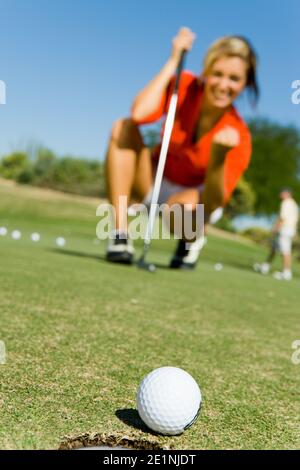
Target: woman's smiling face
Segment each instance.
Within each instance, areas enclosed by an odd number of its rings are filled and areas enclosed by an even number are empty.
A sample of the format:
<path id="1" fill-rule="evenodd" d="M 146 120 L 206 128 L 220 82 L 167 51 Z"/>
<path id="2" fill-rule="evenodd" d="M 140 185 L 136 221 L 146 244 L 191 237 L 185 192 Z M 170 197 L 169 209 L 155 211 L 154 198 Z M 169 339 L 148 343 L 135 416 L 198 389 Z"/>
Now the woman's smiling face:
<path id="1" fill-rule="evenodd" d="M 247 81 L 247 64 L 243 59 L 237 56 L 224 56 L 216 60 L 211 67 L 205 74 L 205 97 L 210 106 L 211 106 L 221 109 L 229 107 L 245 88 Z"/>

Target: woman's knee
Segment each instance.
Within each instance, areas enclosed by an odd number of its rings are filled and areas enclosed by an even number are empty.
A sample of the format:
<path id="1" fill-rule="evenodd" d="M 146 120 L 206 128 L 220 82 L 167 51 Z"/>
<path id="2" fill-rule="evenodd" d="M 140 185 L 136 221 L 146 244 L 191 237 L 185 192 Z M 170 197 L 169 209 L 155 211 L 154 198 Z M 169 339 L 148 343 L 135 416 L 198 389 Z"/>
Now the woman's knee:
<path id="1" fill-rule="evenodd" d="M 111 139 L 121 148 L 130 148 L 139 151 L 144 147 L 143 139 L 138 126 L 131 118 L 120 118 L 113 123 L 111 135 Z"/>

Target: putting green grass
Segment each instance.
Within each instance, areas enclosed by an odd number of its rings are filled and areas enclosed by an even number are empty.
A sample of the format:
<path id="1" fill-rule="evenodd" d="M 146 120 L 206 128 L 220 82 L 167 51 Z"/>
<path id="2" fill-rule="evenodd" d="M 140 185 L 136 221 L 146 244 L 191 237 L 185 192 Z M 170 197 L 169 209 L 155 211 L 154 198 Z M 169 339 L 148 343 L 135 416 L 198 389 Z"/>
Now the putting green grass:
<path id="1" fill-rule="evenodd" d="M 56 449 L 68 438 L 72 439 L 83 434 L 113 436 L 164 448 L 185 449 L 294 449 L 300 446 L 299 414 L 300 367 L 292 364 L 292 341 L 300 339 L 299 316 L 300 268 L 295 264 L 295 279 L 291 282 L 282 282 L 252 273 L 252 262 L 264 259 L 264 250 L 253 245 L 210 236 L 195 272 L 177 272 L 162 268 L 153 274 L 139 270 L 135 267 L 117 266 L 104 262 L 105 242 L 94 244 L 96 222 L 96 202 L 57 195 L 24 187 L 16 187 L 0 183 L 0 226 L 22 230 L 22 239 L 16 242 L 10 236 L 0 237 L 0 340 L 5 341 L 7 356 L 6 364 L 0 366 L 0 449 Z M 199 383 L 204 398 L 200 416 L 196 423 L 179 437 L 162 437 L 147 431 L 139 421 L 135 407 L 135 395 L 140 379 L 153 369 L 165 365 L 173 365 L 187 370 Z M 174 241 L 154 241 L 148 259 L 166 266 L 175 245 Z M 64 236 L 68 242 L 63 249 L 57 249 L 54 243 L 56 236 Z M 29 234 L 37 231 L 42 235 L 39 243 L 30 242 Z M 225 266 L 220 273 L 213 270 L 217 261 Z"/>

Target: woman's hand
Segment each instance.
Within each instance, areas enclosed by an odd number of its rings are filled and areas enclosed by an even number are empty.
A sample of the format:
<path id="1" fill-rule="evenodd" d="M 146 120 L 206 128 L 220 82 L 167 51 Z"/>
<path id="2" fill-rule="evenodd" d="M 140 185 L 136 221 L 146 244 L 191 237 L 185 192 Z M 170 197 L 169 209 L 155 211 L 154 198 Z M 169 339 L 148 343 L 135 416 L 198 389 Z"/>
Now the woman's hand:
<path id="1" fill-rule="evenodd" d="M 215 134 L 213 138 L 213 144 L 223 147 L 225 152 L 226 152 L 233 148 L 238 146 L 240 142 L 240 136 L 238 131 L 234 128 L 230 126 L 226 126 Z"/>
<path id="2" fill-rule="evenodd" d="M 240 144 L 240 136 L 238 131 L 234 128 L 230 126 L 226 126 L 215 134 L 213 138 L 212 145 L 212 150 L 210 166 L 217 167 L 220 165 L 223 165 L 227 152 L 236 147 Z"/>
<path id="3" fill-rule="evenodd" d="M 172 78 L 176 72 L 181 56 L 182 50 L 190 50 L 196 35 L 188 28 L 181 28 L 173 40 L 172 52 L 166 63 L 161 70 L 139 93 L 136 97 L 132 105 L 131 116 L 135 121 L 141 121 L 146 117 L 150 115 L 156 111 L 160 105 L 163 96 Z"/>
<path id="4" fill-rule="evenodd" d="M 196 34 L 192 32 L 189 28 L 185 27 L 182 27 L 177 34 L 173 39 L 172 44 L 172 48 L 171 59 L 172 59 L 176 62 L 176 66 L 178 64 L 181 56 L 182 51 L 184 50 L 188 51 L 191 50 L 193 43 L 196 37 Z"/>

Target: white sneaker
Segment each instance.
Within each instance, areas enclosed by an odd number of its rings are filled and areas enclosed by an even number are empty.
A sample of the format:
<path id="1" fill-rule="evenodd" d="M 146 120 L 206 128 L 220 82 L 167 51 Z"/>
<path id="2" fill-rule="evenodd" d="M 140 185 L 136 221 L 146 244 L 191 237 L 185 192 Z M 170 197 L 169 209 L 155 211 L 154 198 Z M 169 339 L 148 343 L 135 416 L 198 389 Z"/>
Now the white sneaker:
<path id="1" fill-rule="evenodd" d="M 108 245 L 106 256 L 107 261 L 119 263 L 130 264 L 134 263 L 133 262 L 134 248 L 131 241 L 126 233 L 118 232 L 113 232 Z"/>
<path id="2" fill-rule="evenodd" d="M 273 274 L 273 277 L 278 280 L 282 280 L 289 281 L 292 279 L 292 272 L 289 270 L 285 270 L 281 272 L 278 271 Z"/>
<path id="3" fill-rule="evenodd" d="M 262 263 L 255 263 L 253 266 L 254 271 L 262 274 L 265 275 L 269 274 L 270 270 L 270 264 L 266 262 Z"/>
<path id="4" fill-rule="evenodd" d="M 170 263 L 170 268 L 177 269 L 194 269 L 196 265 L 199 255 L 203 247 L 207 242 L 207 238 L 203 236 L 198 239 L 194 242 L 188 243 L 182 240 L 179 240 L 176 251 Z"/>
<path id="5" fill-rule="evenodd" d="M 259 263 L 255 263 L 253 266 L 253 270 L 258 273 L 260 273 L 261 269 L 261 264 Z"/>

